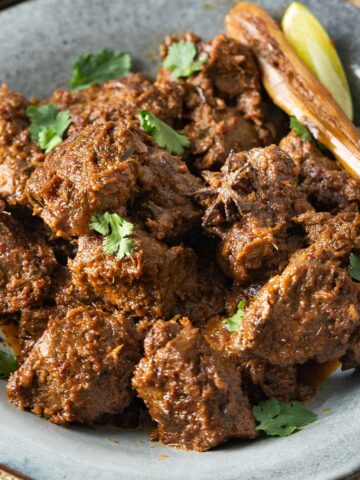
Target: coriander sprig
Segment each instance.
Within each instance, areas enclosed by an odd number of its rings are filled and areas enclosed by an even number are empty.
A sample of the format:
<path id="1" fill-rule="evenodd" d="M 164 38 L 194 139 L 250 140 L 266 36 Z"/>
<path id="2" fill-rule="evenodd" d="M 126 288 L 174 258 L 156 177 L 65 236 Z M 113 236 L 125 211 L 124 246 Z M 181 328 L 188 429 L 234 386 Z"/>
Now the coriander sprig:
<path id="1" fill-rule="evenodd" d="M 277 436 L 284 437 L 289 435 L 309 424 L 313 422 L 317 419 L 317 415 L 311 411 L 307 410 L 301 402 L 295 401 L 288 403 L 276 400 L 266 400 L 259 402 L 259 405 L 253 407 L 253 413 L 258 423 L 257 430 L 262 430 L 269 436 Z"/>
<path id="2" fill-rule="evenodd" d="M 176 155 L 183 155 L 184 149 L 190 145 L 189 139 L 184 135 L 179 133 L 164 122 L 144 109 L 145 110 L 138 111 L 138 116 L 142 129 L 153 137 L 156 143 L 161 147 Z"/>
<path id="3" fill-rule="evenodd" d="M 121 259 L 126 256 L 130 256 L 134 249 L 134 243 L 130 236 L 132 235 L 134 227 L 132 223 L 115 213 L 104 212 L 106 213 L 93 216 L 90 224 L 90 228 L 96 231 L 104 236 L 103 245 L 105 253 L 110 254 L 116 253 L 117 258 Z"/>
<path id="4" fill-rule="evenodd" d="M 121 76 L 128 76 L 131 66 L 131 56 L 128 54 L 121 51 L 113 51 L 108 49 L 104 49 L 96 54 L 86 53 L 80 56 L 73 64 L 73 76 L 70 82 L 70 88 L 74 91 L 82 90 L 94 85 L 103 83 Z"/>
<path id="5" fill-rule="evenodd" d="M 163 63 L 164 66 L 172 71 L 172 75 L 177 78 L 182 77 L 188 77 L 200 70 L 206 60 L 206 56 L 201 56 L 198 60 L 194 60 L 197 54 L 196 48 L 193 42 L 181 40 L 170 45 L 167 55 Z"/>
<path id="6" fill-rule="evenodd" d="M 290 129 L 292 130 L 305 141 L 312 142 L 313 138 L 311 134 L 307 128 L 294 116 L 290 116 Z"/>
<path id="7" fill-rule="evenodd" d="M 349 257 L 349 260 L 350 264 L 348 270 L 349 275 L 355 280 L 360 281 L 360 259 L 358 256 L 353 253 L 351 253 Z"/>
<path id="8" fill-rule="evenodd" d="M 239 302 L 237 310 L 235 314 L 223 320 L 223 323 L 225 327 L 226 327 L 228 331 L 233 332 L 238 331 L 241 325 L 244 314 L 244 307 L 247 301 L 243 300 Z"/>
<path id="9" fill-rule="evenodd" d="M 18 368 L 18 363 L 16 357 L 10 353 L 4 350 L 0 350 L 0 378 L 3 379 L 7 379 L 10 375 L 12 373 Z"/>
<path id="10" fill-rule="evenodd" d="M 52 104 L 48 104 L 40 107 L 33 106 L 29 106 L 27 110 L 27 114 L 31 122 L 29 129 L 31 137 L 40 147 L 45 153 L 49 153 L 53 149 L 62 142 L 64 134 L 70 125 L 71 121 L 70 113 L 68 110 L 64 111 L 58 111 L 56 105 Z"/>

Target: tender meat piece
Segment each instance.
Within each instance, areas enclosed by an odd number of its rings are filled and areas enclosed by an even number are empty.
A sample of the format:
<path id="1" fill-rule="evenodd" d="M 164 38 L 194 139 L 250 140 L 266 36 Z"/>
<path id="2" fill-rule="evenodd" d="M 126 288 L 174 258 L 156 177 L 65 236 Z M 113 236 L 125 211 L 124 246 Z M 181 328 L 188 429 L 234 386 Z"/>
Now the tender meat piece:
<path id="1" fill-rule="evenodd" d="M 136 330 L 131 321 L 127 319 L 119 312 L 109 313 L 99 308 L 78 307 L 70 310 L 66 316 L 55 316 L 51 318 L 45 331 L 33 347 L 25 361 L 9 380 L 7 388 L 7 395 L 12 404 L 22 409 L 28 409 L 47 418 L 54 423 L 65 425 L 71 422 L 92 423 L 101 420 L 103 415 L 120 413 L 131 402 L 132 396 L 130 381 L 133 369 L 139 358 L 139 341 Z"/>
<path id="2" fill-rule="evenodd" d="M 254 421 L 249 403 L 241 388 L 241 378 L 239 370 L 230 362 L 211 349 L 198 330 L 192 327 L 188 319 L 180 323 L 157 321 L 145 341 L 145 356 L 136 368 L 132 384 L 149 409 L 151 417 L 158 425 L 152 437 L 167 445 L 190 450 L 205 451 L 232 438 L 254 438 L 256 434 Z"/>
<path id="3" fill-rule="evenodd" d="M 206 56 L 206 61 L 200 70 L 187 78 L 175 80 L 169 71 L 164 68 L 160 70 L 156 84 L 172 81 L 185 87 L 184 101 L 185 109 L 184 114 L 185 132 L 192 141 L 191 154 L 189 159 L 199 170 L 215 168 L 223 164 L 230 150 L 239 151 L 271 143 L 273 136 L 273 127 L 265 122 L 264 115 L 265 110 L 260 91 L 261 87 L 258 67 L 250 51 L 235 40 L 229 38 L 222 34 L 217 36 L 209 42 L 204 42 L 190 33 L 183 36 L 169 36 L 160 50 L 163 58 L 167 55 L 169 46 L 173 43 L 182 40 L 194 42 L 198 52 L 198 58 Z"/>
<path id="4" fill-rule="evenodd" d="M 122 123 L 108 122 L 100 125 L 91 125 L 76 133 L 52 152 L 48 156 L 44 166 L 37 168 L 30 178 L 27 184 L 27 191 L 34 204 L 34 212 L 42 217 L 55 235 L 67 238 L 88 233 L 90 220 L 93 214 L 122 209 L 128 200 L 134 195 L 139 162 L 139 158 L 145 154 L 148 149 L 137 134 Z"/>
<path id="5" fill-rule="evenodd" d="M 205 178 L 209 186 L 200 192 L 200 198 L 207 209 L 202 223 L 207 231 L 221 238 L 218 254 L 220 264 L 224 272 L 240 284 L 249 281 L 259 271 L 262 275 L 279 271 L 286 263 L 290 254 L 302 246 L 302 240 L 290 218 L 312 208 L 300 193 L 297 186 L 297 178 L 294 174 L 294 165 L 291 158 L 274 145 L 263 149 L 256 149 L 238 154 L 231 154 L 220 172 L 206 173 Z"/>
<path id="6" fill-rule="evenodd" d="M 21 359 L 25 359 L 34 344 L 41 336 L 45 330 L 50 318 L 54 316 L 65 316 L 68 311 L 76 307 L 83 306 L 97 306 L 101 307 L 103 305 L 102 300 L 94 296 L 83 297 L 73 284 L 70 271 L 67 267 L 60 265 L 53 272 L 52 277 L 51 286 L 42 306 L 22 309 L 19 324 L 19 335 L 21 351 Z"/>
<path id="7" fill-rule="evenodd" d="M 180 239 L 201 223 L 202 210 L 193 198 L 202 185 L 202 181 L 190 173 L 185 163 L 180 158 L 171 155 L 161 148 L 150 147 L 145 162 L 140 166 L 138 176 L 138 188 L 140 193 L 131 209 L 131 215 L 135 218 L 142 221 L 155 237 L 160 240 L 171 240 Z"/>
<path id="8" fill-rule="evenodd" d="M 72 280 L 70 271 L 68 267 L 61 266 L 53 273 L 51 288 L 48 296 L 51 302 L 53 302 L 63 313 L 81 304 L 94 304 L 99 301 L 96 297 L 92 296 L 83 297 L 75 286 Z"/>
<path id="9" fill-rule="evenodd" d="M 301 383 L 298 378 L 297 366 L 290 366 L 284 367 L 277 365 L 272 365 L 268 363 L 256 360 L 251 360 L 242 365 L 242 377 L 244 380 L 244 389 L 252 403 L 257 403 L 264 398 L 280 400 L 286 402 L 297 400 L 303 401 L 309 399 L 314 393 L 311 387 Z"/>
<path id="10" fill-rule="evenodd" d="M 289 256 L 303 245 L 303 239 L 293 227 L 291 223 L 288 225 L 284 223 L 273 227 L 263 227 L 258 225 L 258 219 L 254 219 L 249 216 L 247 223 L 243 224 L 236 222 L 222 237 L 218 252 L 218 262 L 225 274 L 232 278 L 240 285 L 251 280 L 258 280 L 259 276 L 267 277 L 282 270 L 286 266 Z"/>
<path id="11" fill-rule="evenodd" d="M 295 364 L 301 364 L 311 359 L 321 363 L 338 359 L 347 351 L 352 336 L 360 325 L 359 302 L 359 287 L 351 278 L 344 267 L 348 266 L 348 256 L 353 248 L 359 248 L 360 214 L 339 214 L 330 221 L 315 243 L 306 249 L 298 252 L 292 257 L 288 266 L 281 274 L 270 279 L 247 306 L 239 332 L 233 333 L 229 347 L 230 351 L 235 352 L 242 358 L 258 358 L 277 365 L 287 366 Z"/>
<path id="12" fill-rule="evenodd" d="M 319 236 L 327 226 L 328 222 L 332 219 L 332 215 L 328 212 L 315 212 L 310 210 L 302 214 L 297 217 L 293 221 L 302 226 L 305 232 L 308 245 L 318 240 Z"/>
<path id="13" fill-rule="evenodd" d="M 293 132 L 292 132 L 280 142 L 280 147 L 289 154 L 296 164 L 299 174 L 301 189 L 316 209 L 322 211 L 329 211 L 336 213 L 346 210 L 351 211 L 358 211 L 360 203 L 360 182 L 354 179 L 334 160 L 330 160 L 318 149 L 314 143 L 305 141 Z"/>
<path id="14" fill-rule="evenodd" d="M 56 261 L 52 250 L 44 241 L 42 237 L 35 232 L 31 232 L 25 229 L 13 216 L 2 213 L 0 216 L 0 313 L 13 313 L 17 312 L 23 308 L 38 304 L 43 300 L 49 289 L 51 281 L 51 273 L 55 267 Z"/>
<path id="15" fill-rule="evenodd" d="M 224 318 L 220 316 L 215 316 L 208 321 L 204 330 L 204 335 L 207 341 L 213 349 L 219 352 L 222 356 L 226 355 L 239 367 L 242 373 L 243 385 L 244 390 L 252 403 L 256 403 L 265 398 L 269 398 L 278 399 L 287 402 L 294 400 L 304 400 L 310 397 L 313 393 L 312 389 L 308 386 L 299 381 L 297 373 L 297 366 L 290 366 L 284 367 L 257 360 L 251 360 L 243 362 L 239 358 L 229 346 L 231 342 L 231 334 L 224 325 Z M 248 298 L 244 295 L 241 299 Z"/>
<path id="16" fill-rule="evenodd" d="M 26 111 L 29 104 L 23 96 L 16 92 L 9 89 L 5 84 L 0 87 L 0 196 L 6 200 L 9 205 L 27 205 L 28 203 L 25 191 L 25 184 L 35 165 L 42 162 L 44 157 L 40 150 L 31 139 L 28 129 L 29 122 Z"/>
<path id="17" fill-rule="evenodd" d="M 25 308 L 21 311 L 21 315 L 19 325 L 19 332 L 20 350 L 21 352 L 20 359 L 21 364 L 25 360 L 35 343 L 42 335 L 46 328 L 50 317 L 55 315 L 59 312 L 56 306 L 45 306 L 44 307 L 30 308 Z"/>
<path id="18" fill-rule="evenodd" d="M 134 251 L 130 256 L 119 259 L 115 256 L 104 253 L 101 237 L 96 234 L 80 237 L 78 254 L 74 260 L 69 264 L 74 284 L 81 294 L 86 297 L 98 296 L 107 303 L 119 307 L 125 311 L 140 318 L 146 317 L 151 319 L 164 318 L 169 318 L 176 314 L 186 312 L 188 302 L 191 309 L 193 303 L 200 303 L 192 310 L 199 315 L 194 321 L 201 321 L 205 315 L 214 315 L 213 307 L 216 313 L 223 308 L 221 300 L 223 293 L 221 287 L 213 284 L 217 279 L 208 278 L 200 273 L 199 265 L 195 254 L 192 249 L 181 246 L 168 247 L 157 241 L 138 227 L 135 227 L 133 239 L 134 243 Z"/>
<path id="19" fill-rule="evenodd" d="M 138 109 L 146 109 L 170 125 L 176 124 L 182 116 L 183 104 L 183 86 L 170 82 L 164 82 L 156 85 L 143 77 L 141 73 L 130 73 L 128 77 L 123 77 L 76 92 L 61 90 L 55 91 L 52 97 L 45 103 L 55 103 L 60 110 L 69 109 L 71 114 L 72 124 L 69 130 L 70 135 L 76 129 L 95 123 L 102 123 L 123 119 L 130 122 L 137 118 Z"/>
<path id="20" fill-rule="evenodd" d="M 36 169 L 27 184 L 27 190 L 34 204 L 34 212 L 42 217 L 55 235 L 67 238 L 88 233 L 91 216 L 105 211 L 116 212 L 124 212 L 128 203 L 138 198 L 133 210 L 136 217 L 144 222 L 157 238 L 173 239 L 180 237 L 199 224 L 202 211 L 192 198 L 201 185 L 201 181 L 191 174 L 182 160 L 155 146 L 151 140 L 135 127 L 130 128 L 122 122 L 108 122 L 88 126 L 77 132 L 50 154 L 43 166 Z"/>
<path id="21" fill-rule="evenodd" d="M 215 106 L 208 103 L 204 103 L 195 108 L 191 115 L 190 123 L 184 128 L 184 132 L 191 142 L 191 161 L 198 170 L 202 170 L 215 169 L 223 165 L 230 151 L 233 150 L 237 152 L 247 150 L 261 145 L 254 126 L 243 118 L 236 108 L 227 107 L 223 101 L 218 100 Z"/>

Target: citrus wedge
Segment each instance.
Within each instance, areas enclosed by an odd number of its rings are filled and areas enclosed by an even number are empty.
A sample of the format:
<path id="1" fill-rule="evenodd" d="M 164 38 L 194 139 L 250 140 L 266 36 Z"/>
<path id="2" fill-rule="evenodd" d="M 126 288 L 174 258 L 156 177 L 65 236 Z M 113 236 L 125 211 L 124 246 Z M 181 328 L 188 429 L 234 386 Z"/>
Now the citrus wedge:
<path id="1" fill-rule="evenodd" d="M 349 118 L 353 119 L 353 109 L 351 95 L 348 83 L 344 69 L 338 54 L 332 41 L 321 24 L 311 11 L 305 6 L 298 2 L 294 2 L 287 8 L 282 21 L 282 28 L 286 38 L 301 59 L 312 72 L 330 92 Z"/>

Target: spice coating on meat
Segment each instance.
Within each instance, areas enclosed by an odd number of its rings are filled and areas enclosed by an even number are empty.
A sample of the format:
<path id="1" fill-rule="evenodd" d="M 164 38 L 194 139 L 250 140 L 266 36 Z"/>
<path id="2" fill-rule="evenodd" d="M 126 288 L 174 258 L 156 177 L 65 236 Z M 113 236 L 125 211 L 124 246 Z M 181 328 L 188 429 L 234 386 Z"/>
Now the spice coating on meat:
<path id="1" fill-rule="evenodd" d="M 31 139 L 28 129 L 29 123 L 26 113 L 27 108 L 29 104 L 23 96 L 16 92 L 9 89 L 5 84 L 0 87 L 0 196 L 4 199 L 11 205 L 28 205 L 25 189 L 26 182 L 35 166 L 43 161 L 44 157 L 40 150 Z"/>
<path id="2" fill-rule="evenodd" d="M 200 180 L 192 175 L 182 160 L 153 145 L 152 141 L 136 128 L 128 128 L 124 122 L 108 122 L 100 124 L 90 125 L 75 133 L 49 155 L 43 165 L 35 170 L 27 184 L 27 192 L 34 205 L 34 212 L 42 217 L 55 235 L 67 238 L 88 234 L 91 216 L 107 211 L 116 212 L 124 212 L 128 203 L 139 197 L 134 209 L 136 216 L 152 230 L 157 238 L 179 238 L 200 223 L 201 210 L 192 197 L 201 184 Z"/>
<path id="3" fill-rule="evenodd" d="M 51 273 L 55 267 L 56 261 L 52 249 L 47 245 L 42 237 L 27 230 L 11 215 L 3 213 L 0 216 L 0 313 L 13 313 L 17 312 L 23 308 L 38 304 L 43 300 L 49 289 L 51 281 Z"/>
<path id="4" fill-rule="evenodd" d="M 211 279 L 199 276 L 199 265 L 195 254 L 192 249 L 181 246 L 169 247 L 155 239 L 138 227 L 135 227 L 133 238 L 134 244 L 134 251 L 130 256 L 119 259 L 104 252 L 101 238 L 97 235 L 90 235 L 79 238 L 79 248 L 76 258 L 69 264 L 74 284 L 82 296 L 89 297 L 95 295 L 101 298 L 107 303 L 121 308 L 126 312 L 140 318 L 146 317 L 151 319 L 164 318 L 169 318 L 178 313 L 182 313 L 186 306 L 187 301 L 196 303 L 197 298 L 201 308 L 201 302 L 206 303 L 205 294 L 209 297 L 221 297 L 221 289 L 211 289 Z M 204 310 L 198 308 L 198 322 L 202 317 L 204 312 L 214 303 L 214 308 L 221 308 L 213 298 L 208 305 L 204 305 Z M 209 312 L 209 316 L 215 313 Z"/>
<path id="5" fill-rule="evenodd" d="M 324 362 L 337 359 L 344 355 L 349 346 L 350 339 L 359 326 L 360 319 L 359 308 L 359 288 L 341 265 L 342 259 L 346 261 L 352 249 L 359 244 L 360 218 L 358 214 L 340 214 L 328 223 L 316 242 L 293 256 L 288 265 L 282 273 L 270 279 L 246 308 L 239 332 L 233 333 L 229 349 L 245 358 L 252 357 L 262 359 L 274 364 L 286 366 L 296 363 L 300 364 L 312 359 L 319 362 Z"/>
<path id="6" fill-rule="evenodd" d="M 139 340 L 136 330 L 131 321 L 122 316 L 120 312 L 109 313 L 99 308 L 78 307 L 69 311 L 66 316 L 54 316 L 50 321 L 44 333 L 36 343 L 25 361 L 9 380 L 7 388 L 7 394 L 10 402 L 22 409 L 29 409 L 57 424 L 65 425 L 71 422 L 91 423 L 101 420 L 102 415 L 120 413 L 131 401 L 133 395 L 131 390 L 130 381 L 133 369 L 139 358 Z"/>
<path id="7" fill-rule="evenodd" d="M 154 147 L 150 147 L 145 160 L 139 168 L 137 182 L 139 194 L 130 210 L 136 219 L 141 220 L 155 237 L 160 240 L 179 240 L 201 224 L 202 210 L 195 201 L 194 196 L 202 185 L 202 181 L 190 173 L 184 161 L 162 149 Z"/>
<path id="8" fill-rule="evenodd" d="M 183 88 L 179 85 L 167 81 L 160 84 L 155 84 L 144 78 L 141 73 L 130 73 L 128 77 L 122 77 L 105 83 L 101 85 L 96 85 L 82 91 L 72 92 L 61 90 L 56 91 L 46 103 L 53 103 L 61 110 L 69 109 L 72 121 L 69 133 L 90 124 L 97 123 L 105 123 L 109 121 L 117 121 L 121 119 L 131 123 L 135 118 L 139 109 L 145 109 L 165 122 L 171 125 L 177 122 L 182 117 L 183 99 Z"/>
<path id="9" fill-rule="evenodd" d="M 43 166 L 37 168 L 30 178 L 27 184 L 27 192 L 34 204 L 34 212 L 40 215 L 55 235 L 67 238 L 88 233 L 91 216 L 108 210 L 114 211 L 123 209 L 126 203 L 134 194 L 138 167 L 138 159 L 146 152 L 147 148 L 136 133 L 130 130 L 122 123 L 109 122 L 99 125 L 88 126 L 65 141 L 48 156 Z"/>
<path id="10" fill-rule="evenodd" d="M 309 200 L 317 210 L 335 213 L 341 212 L 345 210 L 352 211 L 358 211 L 360 203 L 360 182 L 349 175 L 335 160 L 331 160 L 322 153 L 313 142 L 305 141 L 293 132 L 292 132 L 280 142 L 280 146 L 285 152 L 289 154 L 295 163 L 299 173 L 301 189 Z"/>
<path id="11" fill-rule="evenodd" d="M 279 400 L 285 402 L 289 402 L 295 400 L 303 401 L 308 399 L 315 393 L 310 387 L 301 383 L 298 378 L 297 366 L 293 365 L 284 367 L 257 360 L 251 360 L 241 365 L 242 376 L 244 383 L 244 389 L 251 402 L 256 404 L 261 400 L 265 398 Z"/>
<path id="12" fill-rule="evenodd" d="M 229 357 L 234 364 L 238 366 L 241 372 L 243 383 L 243 389 L 253 405 L 266 398 L 275 399 L 287 402 L 294 400 L 304 400 L 310 397 L 314 393 L 312 389 L 298 380 L 298 370 L 296 365 L 283 367 L 278 365 L 273 365 L 267 362 L 253 359 L 244 362 L 229 346 L 231 342 L 231 334 L 224 324 L 224 319 L 219 316 L 215 316 L 208 321 L 203 333 L 206 340 L 214 350 L 218 351 L 220 355 Z M 242 299 L 247 298 L 243 295 Z"/>
<path id="13" fill-rule="evenodd" d="M 42 306 L 44 307 L 32 308 L 26 308 L 22 309 L 19 324 L 19 336 L 20 350 L 21 354 L 20 359 L 21 364 L 25 360 L 35 343 L 42 335 L 46 328 L 49 320 L 51 316 L 56 315 L 58 311 L 56 306 Z"/>
<path id="14" fill-rule="evenodd" d="M 145 356 L 136 368 L 132 384 L 149 409 L 151 416 L 157 423 L 157 428 L 153 435 L 162 443 L 184 449 L 204 451 L 232 438 L 252 438 L 256 437 L 255 424 L 248 401 L 241 388 L 241 378 L 239 370 L 230 362 L 211 349 L 198 330 L 192 327 L 188 320 L 183 320 L 182 323 L 157 321 L 145 341 Z"/>
<path id="15" fill-rule="evenodd" d="M 301 237 L 291 234 L 291 217 L 312 208 L 300 193 L 297 187 L 297 181 L 292 160 L 275 145 L 262 149 L 254 149 L 248 152 L 230 155 L 220 172 L 206 173 L 205 177 L 208 187 L 199 193 L 202 202 L 207 208 L 203 221 L 204 228 L 222 239 L 219 248 L 219 261 L 225 273 L 240 284 L 250 279 L 252 274 L 258 270 L 273 272 L 285 265 L 289 254 L 301 246 Z"/>

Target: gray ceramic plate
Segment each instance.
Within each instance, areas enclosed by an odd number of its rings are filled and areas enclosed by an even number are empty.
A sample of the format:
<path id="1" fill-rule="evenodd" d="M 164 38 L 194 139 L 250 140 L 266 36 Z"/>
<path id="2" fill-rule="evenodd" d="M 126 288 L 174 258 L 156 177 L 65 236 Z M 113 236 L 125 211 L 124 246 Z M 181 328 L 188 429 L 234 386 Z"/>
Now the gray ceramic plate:
<path id="1" fill-rule="evenodd" d="M 251 442 L 234 442 L 210 452 L 200 454 L 180 452 L 150 443 L 146 431 L 124 431 L 114 427 L 100 427 L 93 430 L 78 427 L 67 429 L 55 426 L 29 413 L 20 412 L 9 406 L 5 398 L 3 381 L 0 386 L 0 463 L 38 480 L 82 479 L 91 480 L 184 480 L 235 480 L 239 479 L 328 480 L 342 478 L 360 469 L 360 374 L 339 372 L 330 378 L 323 386 L 317 398 L 308 406 L 319 414 L 319 420 L 302 431 L 288 438 L 268 439 Z M 107 47 L 128 50 L 148 72 L 155 71 L 157 46 L 165 34 L 191 30 L 207 38 L 223 30 L 223 18 L 233 2 L 222 0 L 35 0 L 12 8 L 0 14 L 0 80 L 30 96 L 45 96 L 69 78 L 71 61 L 81 53 Z M 360 104 L 360 11 L 340 0 L 311 0 L 305 2 L 319 15 L 336 42 L 346 65 L 353 90 L 359 122 Z M 265 0 L 258 2 L 277 16 L 281 14 L 288 1 Z"/>

